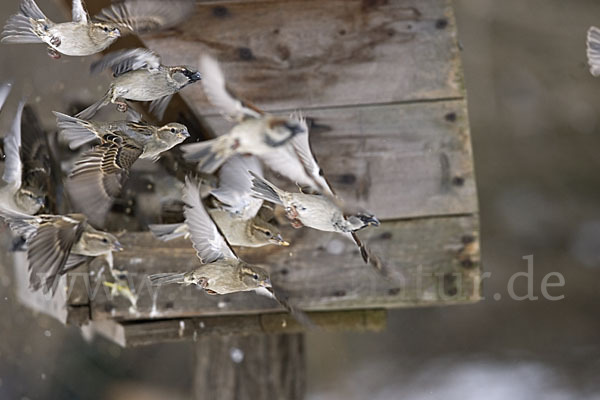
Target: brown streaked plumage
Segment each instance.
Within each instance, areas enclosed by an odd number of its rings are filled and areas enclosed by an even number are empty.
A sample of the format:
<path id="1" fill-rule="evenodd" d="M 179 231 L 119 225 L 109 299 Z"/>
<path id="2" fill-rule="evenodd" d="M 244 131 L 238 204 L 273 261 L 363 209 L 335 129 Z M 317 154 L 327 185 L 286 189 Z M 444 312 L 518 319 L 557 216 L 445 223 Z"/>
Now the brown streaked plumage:
<path id="1" fill-rule="evenodd" d="M 44 214 L 36 216 L 32 216 L 3 209 L 0 209 L 0 217 L 6 221 L 14 232 L 24 237 L 27 244 L 27 255 L 29 263 L 30 277 L 30 285 L 34 291 L 41 288 L 45 294 L 51 290 L 54 295 L 60 276 L 65 272 L 92 257 L 112 255 L 112 251 L 120 251 L 122 248 L 116 237 L 111 234 L 94 229 L 87 221 L 86 217 L 81 214 L 55 215 Z"/>
<path id="2" fill-rule="evenodd" d="M 114 200 L 119 194 L 132 166 L 138 158 L 157 160 L 161 153 L 170 149 L 189 137 L 188 129 L 182 124 L 172 123 L 159 127 L 142 122 L 123 121 L 109 122 L 88 121 L 55 112 L 57 123 L 63 137 L 68 139 L 71 149 L 91 141 L 100 140 L 100 144 L 82 155 L 75 165 L 67 182 L 67 188 L 75 206 L 89 216 L 90 220 L 97 224 L 102 224 L 105 216 Z"/>

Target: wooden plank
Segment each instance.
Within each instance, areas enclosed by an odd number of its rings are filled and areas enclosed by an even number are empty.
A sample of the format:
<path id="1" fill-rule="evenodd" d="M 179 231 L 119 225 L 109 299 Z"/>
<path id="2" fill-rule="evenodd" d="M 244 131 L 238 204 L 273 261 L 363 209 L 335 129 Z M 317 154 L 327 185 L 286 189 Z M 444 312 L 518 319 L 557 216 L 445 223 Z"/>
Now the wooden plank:
<path id="1" fill-rule="evenodd" d="M 199 54 L 209 51 L 221 61 L 231 87 L 241 95 L 267 110 L 276 110 L 408 101 L 463 97 L 464 93 L 454 18 L 450 0 L 293 0 L 281 1 L 265 0 L 261 1 L 224 1 L 199 3 L 195 15 L 180 27 L 177 35 L 170 32 L 141 38 L 147 47 L 158 52 L 167 65 L 185 64 L 197 67 Z M 181 92 L 185 101 L 200 115 L 215 114 L 214 108 L 207 103 L 200 85 L 194 85 Z"/>
<path id="2" fill-rule="evenodd" d="M 241 249 L 238 254 L 249 262 L 258 263 L 270 270 L 273 282 L 289 294 L 289 301 L 304 310 L 323 311 L 346 309 L 387 308 L 407 306 L 461 303 L 476 301 L 480 298 L 479 275 L 478 216 L 461 216 L 384 222 L 380 228 L 366 230 L 360 235 L 376 253 L 381 256 L 391 277 L 387 281 L 363 263 L 354 245 L 339 234 L 327 233 L 307 229 L 295 230 L 288 226 L 284 226 L 284 235 L 293 242 L 289 248 L 272 247 L 259 249 Z M 181 240 L 165 243 L 157 241 L 148 233 L 127 233 L 119 238 L 126 250 L 115 256 L 115 267 L 127 270 L 130 286 L 139 297 L 136 311 L 130 310 L 130 303 L 122 297 L 113 297 L 101 284 L 106 278 L 106 271 L 90 270 L 91 288 L 99 288 L 90 301 L 93 320 L 111 319 L 124 320 L 157 319 L 215 315 L 234 315 L 282 311 L 273 300 L 251 293 L 239 293 L 226 296 L 209 296 L 194 286 L 166 286 L 159 288 L 150 287 L 146 276 L 151 273 L 190 270 L 200 265 L 188 241 Z"/>
<path id="3" fill-rule="evenodd" d="M 108 320 L 104 321 L 92 321 L 91 330 L 124 347 L 128 347 L 158 343 L 195 340 L 207 335 L 218 335 L 289 334 L 307 332 L 307 327 L 301 325 L 287 313 L 273 313 L 269 314 L 238 315 L 234 316 L 217 316 L 160 320 L 134 321 L 121 323 Z M 386 310 L 349 310 L 332 312 L 309 312 L 308 315 L 314 325 L 314 329 L 327 332 L 346 331 L 362 332 L 367 331 L 382 331 L 386 324 Z"/>
<path id="4" fill-rule="evenodd" d="M 466 104 L 465 100 L 456 100 L 425 103 L 329 108 L 308 111 L 307 117 L 316 119 L 310 136 L 312 148 L 325 174 L 338 194 L 352 204 L 359 204 L 374 213 L 381 219 L 393 219 L 424 216 L 448 215 L 473 213 L 478 210 Z M 207 123 L 217 132 L 227 132 L 231 124 L 219 116 L 206 118 Z M 294 185 L 288 183 L 288 190 L 297 190 Z"/>
<path id="5" fill-rule="evenodd" d="M 274 400 L 278 399 L 299 400 L 304 398 L 306 374 L 306 363 L 304 353 L 304 336 L 299 334 L 293 335 L 280 335 L 228 336 L 202 337 L 196 345 L 196 359 L 194 389 L 194 398 L 200 400 L 208 399 L 215 400 Z"/>

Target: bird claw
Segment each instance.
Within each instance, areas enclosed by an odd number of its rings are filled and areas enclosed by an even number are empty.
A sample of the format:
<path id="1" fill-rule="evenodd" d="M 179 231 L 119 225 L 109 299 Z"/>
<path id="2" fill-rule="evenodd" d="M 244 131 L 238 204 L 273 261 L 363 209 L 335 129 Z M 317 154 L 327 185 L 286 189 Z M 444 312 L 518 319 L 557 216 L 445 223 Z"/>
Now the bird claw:
<path id="1" fill-rule="evenodd" d="M 291 225 L 296 229 L 298 229 L 304 226 L 304 224 L 300 221 L 298 212 L 297 211 L 294 207 L 289 207 L 287 208 L 286 209 L 286 216 L 290 221 Z"/>
<path id="2" fill-rule="evenodd" d="M 117 110 L 120 112 L 126 112 L 128 108 L 128 105 L 126 103 L 122 102 L 118 102 L 117 105 Z"/>
<path id="3" fill-rule="evenodd" d="M 202 277 L 200 277 L 197 282 L 196 285 L 197 285 L 203 289 L 207 290 L 206 289 L 208 285 L 208 278 Z"/>
<path id="4" fill-rule="evenodd" d="M 52 36 L 50 40 L 50 44 L 55 47 L 57 47 L 61 45 L 61 39 L 59 37 L 53 36 Z"/>
<path id="5" fill-rule="evenodd" d="M 59 52 L 52 48 L 48 48 L 48 54 L 51 58 L 55 59 L 59 59 L 61 56 L 61 54 Z"/>

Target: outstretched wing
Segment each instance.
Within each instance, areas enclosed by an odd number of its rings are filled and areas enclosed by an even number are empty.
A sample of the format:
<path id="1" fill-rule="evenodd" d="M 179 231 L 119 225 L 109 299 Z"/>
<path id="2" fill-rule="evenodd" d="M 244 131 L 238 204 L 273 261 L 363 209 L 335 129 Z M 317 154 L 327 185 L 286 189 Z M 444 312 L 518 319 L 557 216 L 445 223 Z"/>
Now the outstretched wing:
<path id="1" fill-rule="evenodd" d="M 193 183 L 189 177 L 186 177 L 186 182 L 183 194 L 183 199 L 185 203 L 184 214 L 191 236 L 192 243 L 202 263 L 210 263 L 225 257 L 232 258 L 237 258 L 235 254 L 219 231 L 217 227 L 206 211 L 200 197 L 200 189 L 198 185 Z"/>
<path id="2" fill-rule="evenodd" d="M 167 29 L 176 26 L 192 15 L 195 5 L 194 0 L 131 0 L 113 4 L 109 7 L 102 10 L 94 17 L 100 21 L 109 22 L 123 29 L 139 34 Z"/>
<path id="3" fill-rule="evenodd" d="M 72 200 L 76 207 L 87 215 L 93 223 L 102 224 L 107 213 L 116 197 L 120 194 L 123 184 L 128 176 L 130 168 L 143 152 L 141 148 L 119 137 L 110 142 L 106 142 L 83 154 L 77 162 L 67 182 L 67 188 Z"/>
<path id="4" fill-rule="evenodd" d="M 310 147 L 308 127 L 304 118 L 298 115 L 294 115 L 290 118 L 296 119 L 303 128 L 303 132 L 298 133 L 284 145 L 278 147 L 267 153 L 260 155 L 261 160 L 272 170 L 284 176 L 293 182 L 303 186 L 307 186 L 314 190 L 332 198 L 335 197 L 333 190 L 323 175 L 322 171 L 315 158 Z"/>
<path id="5" fill-rule="evenodd" d="M 587 35 L 587 56 L 591 74 L 596 77 L 600 75 L 600 29 L 593 26 L 589 28 Z"/>
<path id="6" fill-rule="evenodd" d="M 72 3 L 72 21 L 75 22 L 83 23 L 87 23 L 89 19 L 89 16 L 82 2 L 82 0 L 73 0 Z"/>
<path id="7" fill-rule="evenodd" d="M 0 218 L 4 220 L 10 227 L 13 232 L 18 235 L 23 237 L 27 240 L 36 232 L 39 225 L 43 220 L 41 216 L 33 216 L 12 210 L 5 209 L 0 207 Z"/>
<path id="8" fill-rule="evenodd" d="M 30 275 L 30 285 L 35 290 L 42 288 L 45 294 L 50 290 L 54 293 L 57 287 L 59 275 L 63 273 L 63 270 L 74 244 L 80 239 L 84 229 L 85 220 L 74 219 L 67 216 L 54 216 L 41 224 L 34 235 L 28 242 L 28 256 Z"/>
<path id="9" fill-rule="evenodd" d="M 160 57 L 155 53 L 150 50 L 142 48 L 136 48 L 112 52 L 108 54 L 101 59 L 95 62 L 91 66 L 92 73 L 98 73 L 106 68 L 111 68 L 114 76 L 118 76 L 130 71 L 136 70 L 144 68 L 149 69 L 157 69 L 160 65 Z"/>
<path id="10" fill-rule="evenodd" d="M 315 187 L 322 193 L 326 195 L 334 195 L 329 183 L 324 176 L 322 170 L 313 154 L 309 140 L 309 131 L 308 126 L 304 117 L 298 113 L 292 116 L 291 118 L 296 119 L 304 129 L 302 133 L 295 135 L 290 141 L 292 147 L 305 172 L 313 182 Z"/>
<path id="11" fill-rule="evenodd" d="M 21 124 L 23 109 L 26 102 L 20 101 L 19 105 L 9 132 L 7 134 L 4 139 L 5 165 L 3 176 L 4 181 L 17 187 L 21 187 L 22 169 L 22 164 L 20 152 L 21 148 Z"/>
<path id="12" fill-rule="evenodd" d="M 0 110 L 1 110 L 11 90 L 12 86 L 12 84 L 8 82 L 6 82 L 0 85 Z"/>
<path id="13" fill-rule="evenodd" d="M 263 173 L 261 165 L 258 159 L 254 156 L 247 156 L 237 155 L 232 157 L 223 164 L 218 174 L 219 180 L 219 184 L 218 188 L 211 191 L 211 194 L 224 204 L 224 209 L 230 213 L 245 219 L 253 218 L 258 212 L 262 205 L 263 201 L 252 196 L 252 177 L 248 171 L 251 171 L 262 177 Z"/>
<path id="14" fill-rule="evenodd" d="M 207 55 L 203 55 L 200 59 L 200 71 L 203 79 L 201 80 L 206 95 L 209 101 L 221 111 L 226 117 L 239 121 L 245 118 L 257 118 L 264 113 L 254 106 L 237 98 L 228 88 L 226 84 L 224 75 L 217 61 L 213 58 Z"/>
<path id="15" fill-rule="evenodd" d="M 165 111 L 171 100 L 174 95 L 167 95 L 151 101 L 149 108 L 149 111 L 158 118 L 159 122 L 163 118 Z"/>

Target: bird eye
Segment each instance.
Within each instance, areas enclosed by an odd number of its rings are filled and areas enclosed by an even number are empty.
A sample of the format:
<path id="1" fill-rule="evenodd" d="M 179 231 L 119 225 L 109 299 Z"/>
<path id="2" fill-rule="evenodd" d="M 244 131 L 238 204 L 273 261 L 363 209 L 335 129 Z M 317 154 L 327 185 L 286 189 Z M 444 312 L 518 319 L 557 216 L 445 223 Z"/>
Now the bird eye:
<path id="1" fill-rule="evenodd" d="M 170 129 L 171 133 L 175 133 L 176 129 L 175 131 L 175 128 L 172 128 Z"/>
<path id="2" fill-rule="evenodd" d="M 109 32 L 109 31 L 108 27 L 104 27 L 103 29 L 105 32 Z"/>
<path id="3" fill-rule="evenodd" d="M 104 243 L 108 243 L 108 239 L 107 238 L 103 238 L 102 241 Z"/>
<path id="4" fill-rule="evenodd" d="M 271 232 L 267 230 L 266 232 L 265 230 L 265 234 L 269 237 L 273 236 L 272 235 L 272 233 Z"/>
<path id="5" fill-rule="evenodd" d="M 258 274 L 254 273 L 253 275 L 253 279 L 258 280 L 259 278 Z"/>

